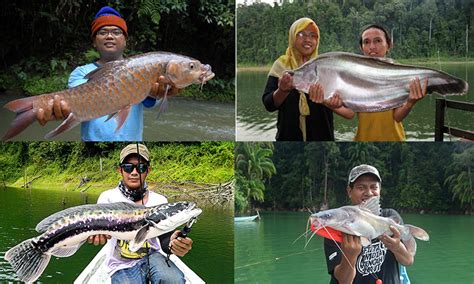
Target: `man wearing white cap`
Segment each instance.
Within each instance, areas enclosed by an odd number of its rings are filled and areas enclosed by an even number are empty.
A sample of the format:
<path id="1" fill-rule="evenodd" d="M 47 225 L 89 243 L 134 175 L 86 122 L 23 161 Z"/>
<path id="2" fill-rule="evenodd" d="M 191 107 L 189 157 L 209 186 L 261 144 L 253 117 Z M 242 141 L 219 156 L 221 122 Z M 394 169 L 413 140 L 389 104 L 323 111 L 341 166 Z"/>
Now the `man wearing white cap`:
<path id="1" fill-rule="evenodd" d="M 105 262 L 113 284 L 114 283 L 184 283 L 183 273 L 170 261 L 157 251 L 162 250 L 182 257 L 191 250 L 193 241 L 188 237 L 184 238 L 178 237 L 179 230 L 162 235 L 158 238 L 148 240 L 138 251 L 133 252 L 128 249 L 128 241 L 118 240 L 109 236 L 101 235 L 91 236 L 87 241 L 96 245 L 105 243 L 107 239 L 111 239 L 106 243 L 109 248 Z M 148 149 L 144 144 L 128 144 L 120 153 L 120 166 L 117 171 L 123 176 L 117 187 L 102 193 L 99 197 L 97 203 L 130 202 L 150 207 L 169 202 L 166 197 L 149 190 L 145 180 L 150 171 L 150 154 Z"/>
<path id="2" fill-rule="evenodd" d="M 400 283 L 400 273 L 399 264 L 410 266 L 413 262 L 413 257 L 407 250 L 405 246 L 400 239 L 400 232 L 395 228 L 390 226 L 393 236 L 383 235 L 376 239 L 373 239 L 371 244 L 366 247 L 362 247 L 360 237 L 343 233 L 343 241 L 339 248 L 329 239 L 324 239 L 324 246 L 328 271 L 331 276 L 331 283 L 381 283 L 385 284 L 390 283 Z M 356 205 L 375 196 L 380 196 L 382 180 L 378 171 L 374 166 L 363 164 L 353 168 L 350 173 L 348 180 L 347 193 L 353 205 Z M 382 209 L 381 216 L 386 217 L 391 217 L 403 223 L 402 219 L 397 211 L 390 209 Z"/>

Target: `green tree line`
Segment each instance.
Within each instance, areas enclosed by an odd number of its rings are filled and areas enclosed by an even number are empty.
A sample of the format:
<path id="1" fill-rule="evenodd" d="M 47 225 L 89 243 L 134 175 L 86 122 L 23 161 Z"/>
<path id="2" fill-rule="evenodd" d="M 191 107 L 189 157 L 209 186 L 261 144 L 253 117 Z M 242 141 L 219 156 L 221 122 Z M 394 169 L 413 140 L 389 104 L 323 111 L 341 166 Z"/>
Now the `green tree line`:
<path id="1" fill-rule="evenodd" d="M 472 212 L 474 199 L 474 145 L 470 143 L 339 143 L 330 142 L 324 143 L 280 142 L 272 144 L 272 155 L 262 156 L 256 161 L 247 152 L 246 146 L 237 144 L 235 158 L 247 157 L 248 165 L 251 160 L 253 164 L 268 165 L 270 161 L 275 170 L 261 179 L 264 185 L 258 188 L 261 192 L 257 195 L 249 195 L 244 192 L 251 190 L 248 186 L 248 177 L 236 163 L 236 196 L 247 197 L 244 202 L 236 197 L 236 210 L 257 207 L 273 210 L 303 210 L 310 209 L 316 212 L 326 201 L 331 208 L 350 203 L 346 192 L 348 175 L 353 166 L 365 163 L 377 166 L 382 178 L 381 189 L 382 205 L 406 211 L 451 212 Z M 270 148 L 265 144 L 254 143 L 252 147 L 256 148 L 254 152 Z M 239 183 L 239 179 L 245 180 Z"/>
<path id="2" fill-rule="evenodd" d="M 288 44 L 288 29 L 296 19 L 303 17 L 310 17 L 318 24 L 321 34 L 319 49 L 319 53 L 334 51 L 342 51 L 360 53 L 359 44 L 359 36 L 362 28 L 366 25 L 376 23 L 385 25 L 393 36 L 394 47 L 388 56 L 395 58 L 427 58 L 450 57 L 465 58 L 467 49 L 469 59 L 474 56 L 474 1 L 466 0 L 363 0 L 340 0 L 336 1 L 320 0 L 296 0 L 291 3 L 285 0 L 281 6 L 261 3 L 250 5 L 238 5 L 237 10 L 237 56 L 239 64 L 267 64 L 271 63 L 284 53 Z M 466 30 L 468 35 L 468 45 L 466 45 Z"/>
<path id="3" fill-rule="evenodd" d="M 11 185 L 18 186 L 24 184 L 24 175 L 27 175 L 27 182 L 36 177 L 41 177 L 32 184 L 50 185 L 54 187 L 64 188 L 66 184 L 70 184 L 72 188 L 78 185 L 80 177 L 88 177 L 95 186 L 109 188 L 117 184 L 120 177 L 116 170 L 118 168 L 120 151 L 129 143 L 110 143 L 58 142 L 22 142 L 0 143 L 0 187 Z M 188 182 L 220 184 L 233 180 L 234 142 L 161 143 L 155 142 L 146 143 L 150 151 L 151 163 L 152 170 L 147 178 L 148 182 L 158 182 L 162 183 L 175 182 Z"/>
<path id="4" fill-rule="evenodd" d="M 190 56 L 211 65 L 216 77 L 207 83 L 203 94 L 198 91 L 199 87 L 186 88 L 181 95 L 185 95 L 190 92 L 197 96 L 209 97 L 219 100 L 233 100 L 234 94 L 235 61 L 234 34 L 234 17 L 235 5 L 233 1 L 211 0 L 139 0 L 127 1 L 50 0 L 46 1 L 7 1 L 2 4 L 0 23 L 2 30 L 0 36 L 0 90 L 20 89 L 29 94 L 37 94 L 59 90 L 65 88 L 69 74 L 75 67 L 89 63 L 98 58 L 98 54 L 91 45 L 90 27 L 95 15 L 102 6 L 108 5 L 119 11 L 127 22 L 129 34 L 125 54 L 129 56 L 138 53 L 154 51 L 167 51 Z"/>

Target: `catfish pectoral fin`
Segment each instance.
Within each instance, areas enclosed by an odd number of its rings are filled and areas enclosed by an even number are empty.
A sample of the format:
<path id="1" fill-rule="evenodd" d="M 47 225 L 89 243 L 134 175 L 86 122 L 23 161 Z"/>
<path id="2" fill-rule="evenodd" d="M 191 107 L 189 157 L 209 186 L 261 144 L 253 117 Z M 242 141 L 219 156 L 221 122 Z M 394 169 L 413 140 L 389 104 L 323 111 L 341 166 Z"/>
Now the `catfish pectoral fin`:
<path id="1" fill-rule="evenodd" d="M 84 241 L 78 244 L 70 246 L 57 247 L 53 249 L 50 253 L 55 256 L 58 257 L 67 257 L 71 256 L 76 253 L 78 249 L 84 244 L 86 240 L 84 240 Z"/>
<path id="2" fill-rule="evenodd" d="M 115 131 L 118 131 L 123 125 L 129 114 L 131 107 L 131 105 L 129 105 L 119 111 L 115 114 L 115 118 L 117 123 L 117 127 L 116 127 Z"/>
<path id="3" fill-rule="evenodd" d="M 147 233 L 149 228 L 149 225 L 145 225 L 147 226 L 142 227 L 137 233 L 134 239 L 135 240 L 130 241 L 129 245 L 129 249 L 131 252 L 135 252 L 139 250 L 145 242 Z"/>

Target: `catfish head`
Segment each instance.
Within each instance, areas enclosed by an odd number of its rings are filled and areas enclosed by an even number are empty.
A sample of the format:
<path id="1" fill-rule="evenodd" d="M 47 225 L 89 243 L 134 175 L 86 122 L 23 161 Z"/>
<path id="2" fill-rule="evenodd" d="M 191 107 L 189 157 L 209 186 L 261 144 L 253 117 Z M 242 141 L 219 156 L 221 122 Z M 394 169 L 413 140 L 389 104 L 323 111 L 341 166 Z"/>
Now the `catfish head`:
<path id="1" fill-rule="evenodd" d="M 311 224 L 315 226 L 316 228 L 320 228 L 328 226 L 334 228 L 339 228 L 343 227 L 347 222 L 351 222 L 354 220 L 354 216 L 349 208 L 342 207 L 335 209 L 331 209 L 315 213 L 310 216 Z"/>
<path id="2" fill-rule="evenodd" d="M 211 66 L 209 65 L 200 63 L 200 61 L 189 58 L 188 60 L 178 59 L 170 60 L 167 65 L 166 70 L 166 75 L 171 82 L 178 88 L 183 88 L 189 85 L 193 84 L 198 83 L 202 84 L 213 78 L 215 75 L 211 70 Z"/>
<path id="3" fill-rule="evenodd" d="M 316 59 L 312 59 L 293 71 L 288 71 L 293 77 L 293 82 L 295 89 L 302 91 L 305 93 L 309 93 L 309 88 L 313 83 L 317 83 L 319 78 L 317 68 L 317 63 Z"/>

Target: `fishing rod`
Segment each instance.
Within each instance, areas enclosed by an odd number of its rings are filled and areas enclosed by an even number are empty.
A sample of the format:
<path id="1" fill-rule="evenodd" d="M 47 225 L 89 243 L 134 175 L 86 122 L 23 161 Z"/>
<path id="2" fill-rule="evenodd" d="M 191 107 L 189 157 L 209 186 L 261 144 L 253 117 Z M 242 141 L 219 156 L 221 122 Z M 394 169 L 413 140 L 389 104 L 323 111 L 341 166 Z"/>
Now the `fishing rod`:
<path id="1" fill-rule="evenodd" d="M 142 180 L 142 174 L 140 170 L 139 172 L 138 166 L 141 162 L 141 157 L 139 149 L 139 144 L 140 143 L 136 142 L 136 146 L 138 158 L 138 163 L 136 168 L 137 172 L 139 175 L 140 188 L 140 192 L 143 192 L 141 202 L 143 206 L 145 206 L 144 201 L 145 195 L 146 197 L 146 192 L 144 192 L 144 188 Z M 151 283 L 150 267 L 150 263 L 149 256 L 150 249 L 148 241 L 145 241 L 146 252 L 147 262 L 147 283 Z"/>

